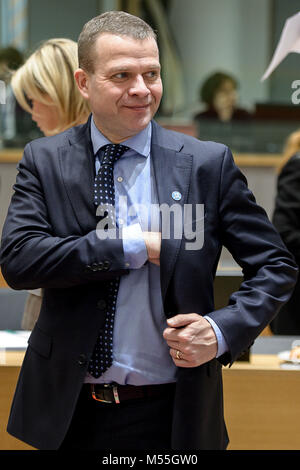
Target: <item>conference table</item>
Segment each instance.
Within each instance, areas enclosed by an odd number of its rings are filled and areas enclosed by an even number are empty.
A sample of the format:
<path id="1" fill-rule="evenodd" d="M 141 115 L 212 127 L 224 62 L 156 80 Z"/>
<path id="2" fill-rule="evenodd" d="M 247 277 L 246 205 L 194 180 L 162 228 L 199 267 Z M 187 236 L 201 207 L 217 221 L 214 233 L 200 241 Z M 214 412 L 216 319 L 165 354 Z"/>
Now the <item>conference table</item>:
<path id="1" fill-rule="evenodd" d="M 289 348 L 295 337 L 266 337 L 262 336 L 257 339 L 250 351 L 250 361 L 237 361 L 230 367 L 223 367 L 224 397 L 225 418 L 230 439 L 229 450 L 300 450 L 300 366 L 284 363 L 278 356 L 278 352 Z M 8 348 L 0 350 L 0 450 L 35 450 L 6 433 L 6 427 L 10 406 L 25 350 L 18 344 L 18 349 Z M 10 332 L 17 338 L 18 332 Z M 19 332 L 23 336 L 24 332 Z"/>
<path id="2" fill-rule="evenodd" d="M 254 346 L 250 351 L 250 362 L 235 362 L 231 368 L 223 367 L 224 399 L 225 418 L 230 438 L 229 450 L 300 450 L 300 369 L 299 364 L 294 365 L 282 361 L 277 354 L 281 352 L 288 352 L 292 343 L 295 338 L 289 337 L 280 337 L 264 336 L 257 339 Z"/>

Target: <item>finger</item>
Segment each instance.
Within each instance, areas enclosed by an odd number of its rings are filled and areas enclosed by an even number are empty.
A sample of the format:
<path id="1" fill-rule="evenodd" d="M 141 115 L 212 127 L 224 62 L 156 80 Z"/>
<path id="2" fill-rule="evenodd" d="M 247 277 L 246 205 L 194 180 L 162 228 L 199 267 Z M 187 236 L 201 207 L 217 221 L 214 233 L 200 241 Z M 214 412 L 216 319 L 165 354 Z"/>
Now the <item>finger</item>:
<path id="1" fill-rule="evenodd" d="M 189 361 L 180 351 L 180 359 L 178 359 L 177 350 L 175 349 L 170 349 L 170 354 L 173 360 L 174 364 L 178 367 L 191 368 L 196 366 L 197 364 L 191 361 Z"/>
<path id="2" fill-rule="evenodd" d="M 166 341 L 171 341 L 179 343 L 183 346 L 189 344 L 191 339 L 189 332 L 187 332 L 185 328 L 166 328 L 163 333 L 163 336 Z"/>
<path id="3" fill-rule="evenodd" d="M 168 340 L 167 343 L 169 347 L 176 350 L 180 350 L 181 349 L 180 345 L 181 344 L 177 341 Z"/>
<path id="4" fill-rule="evenodd" d="M 184 330 L 184 328 L 166 328 L 163 332 L 163 336 L 166 341 L 171 341 L 178 342 L 182 344 L 185 344 L 189 342 L 189 337 Z"/>
<path id="5" fill-rule="evenodd" d="M 171 328 L 167 327 L 163 332 L 163 336 L 165 340 L 170 341 L 177 341 L 178 332 L 175 328 Z"/>
<path id="6" fill-rule="evenodd" d="M 188 325 L 189 324 L 199 320 L 200 315 L 195 313 L 190 313 L 188 314 L 179 314 L 167 319 L 167 322 L 170 327 L 177 328 Z"/>
<path id="7" fill-rule="evenodd" d="M 179 362 L 186 361 L 183 354 L 180 350 L 172 348 L 170 348 L 170 354 L 173 359 L 174 360 Z"/>

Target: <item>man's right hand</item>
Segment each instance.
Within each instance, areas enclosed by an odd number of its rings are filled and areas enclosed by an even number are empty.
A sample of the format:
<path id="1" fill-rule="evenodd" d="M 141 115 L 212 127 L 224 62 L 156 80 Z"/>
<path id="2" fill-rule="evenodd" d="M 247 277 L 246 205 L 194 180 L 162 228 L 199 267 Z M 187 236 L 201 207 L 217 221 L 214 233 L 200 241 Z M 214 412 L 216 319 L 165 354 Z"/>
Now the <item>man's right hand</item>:
<path id="1" fill-rule="evenodd" d="M 161 241 L 161 233 L 157 232 L 143 232 L 143 235 L 147 250 L 149 263 L 150 262 L 151 262 L 157 265 L 160 265 L 160 261 Z"/>

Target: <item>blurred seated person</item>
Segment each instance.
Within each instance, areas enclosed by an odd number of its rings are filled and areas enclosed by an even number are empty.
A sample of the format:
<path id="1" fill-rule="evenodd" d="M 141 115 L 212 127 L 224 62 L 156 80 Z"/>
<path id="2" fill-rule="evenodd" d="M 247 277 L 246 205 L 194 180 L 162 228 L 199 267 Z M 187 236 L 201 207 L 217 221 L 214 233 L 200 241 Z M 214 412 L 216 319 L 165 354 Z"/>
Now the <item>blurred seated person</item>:
<path id="1" fill-rule="evenodd" d="M 227 74 L 220 72 L 216 72 L 205 80 L 200 89 L 200 100 L 206 104 L 207 108 L 205 111 L 199 113 L 194 116 L 194 120 L 212 119 L 227 123 L 228 122 L 238 120 L 251 120 L 251 114 L 247 111 L 238 107 L 237 106 L 238 96 L 237 92 L 238 86 L 237 80 L 233 77 Z"/>
<path id="2" fill-rule="evenodd" d="M 23 56 L 21 52 L 14 47 L 9 46 L 4 48 L 0 49 L 0 79 L 6 84 L 6 99 L 5 106 L 1 106 L 0 111 L 0 129 L 1 137 L 5 140 L 13 139 L 18 131 L 18 124 L 23 118 L 24 112 L 16 102 L 10 86 L 10 78 L 11 72 L 19 68 L 23 63 Z"/>
<path id="3" fill-rule="evenodd" d="M 277 184 L 277 192 L 272 222 L 280 234 L 283 241 L 290 252 L 294 255 L 296 263 L 300 266 L 300 131 L 296 131 L 287 139 L 281 164 L 279 168 L 279 174 Z M 270 328 L 273 333 L 279 335 L 300 335 L 300 276 L 290 299 L 284 306 L 274 320 L 270 323 Z"/>
<path id="4" fill-rule="evenodd" d="M 4 48 L 0 49 L 0 79 L 4 81 L 8 85 L 11 70 L 15 70 L 19 68 L 23 63 L 23 57 L 22 53 L 15 48 L 11 46 Z"/>
<path id="5" fill-rule="evenodd" d="M 87 102 L 80 94 L 74 78 L 74 71 L 78 68 L 77 43 L 69 39 L 58 38 L 45 41 L 40 46 L 12 76 L 11 85 L 16 98 L 21 107 L 31 115 L 32 120 L 36 122 L 42 133 L 46 136 L 50 136 L 87 121 L 90 111 Z M 39 315 L 42 298 L 42 289 L 31 290 L 26 302 L 21 328 L 27 330 L 32 329 Z"/>

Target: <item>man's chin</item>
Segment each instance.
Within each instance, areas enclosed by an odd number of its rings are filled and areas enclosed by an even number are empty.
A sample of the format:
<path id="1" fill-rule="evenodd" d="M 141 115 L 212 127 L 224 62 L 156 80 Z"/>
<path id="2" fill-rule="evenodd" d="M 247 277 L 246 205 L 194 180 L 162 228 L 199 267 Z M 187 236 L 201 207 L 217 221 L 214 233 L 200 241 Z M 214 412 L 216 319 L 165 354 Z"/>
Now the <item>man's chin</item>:
<path id="1" fill-rule="evenodd" d="M 128 127 L 137 132 L 138 132 L 142 130 L 147 127 L 152 118 L 152 114 L 148 113 L 147 114 L 147 115 L 142 116 L 141 115 L 139 119 L 131 120 L 130 122 L 128 119 L 127 123 Z"/>

